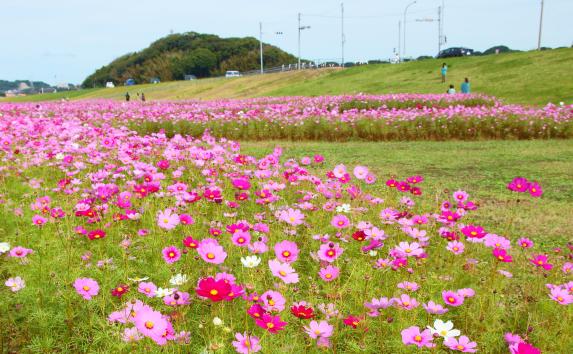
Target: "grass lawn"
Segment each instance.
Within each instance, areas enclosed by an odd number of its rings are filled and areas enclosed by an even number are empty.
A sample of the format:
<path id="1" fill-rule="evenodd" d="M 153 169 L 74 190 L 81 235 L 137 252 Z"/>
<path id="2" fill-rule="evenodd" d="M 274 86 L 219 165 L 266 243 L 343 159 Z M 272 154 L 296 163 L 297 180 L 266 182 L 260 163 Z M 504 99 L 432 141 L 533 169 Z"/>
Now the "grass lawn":
<path id="1" fill-rule="evenodd" d="M 299 157 L 321 154 L 325 156 L 328 168 L 333 163 L 342 163 L 352 166 L 359 164 L 367 166 L 379 177 L 378 188 L 384 188 L 383 181 L 393 176 L 404 178 L 413 175 L 421 175 L 426 179 L 423 184 L 425 192 L 435 196 L 435 200 L 445 200 L 454 190 L 463 189 L 479 202 L 481 207 L 474 215 L 485 225 L 512 225 L 515 235 L 522 234 L 541 239 L 549 245 L 563 244 L 563 237 L 568 237 L 573 241 L 570 231 L 573 227 L 573 140 L 552 140 L 548 141 L 420 142 L 359 142 L 337 143 L 305 142 L 242 142 L 243 151 L 260 156 L 270 152 L 277 145 L 283 147 L 287 157 Z M 505 185 L 517 175 L 540 182 L 544 189 L 544 195 L 541 201 L 525 197 L 516 205 L 517 196 L 509 194 Z"/>
<path id="2" fill-rule="evenodd" d="M 573 60 L 573 48 L 566 48 L 540 52 L 536 51 L 474 57 L 423 60 L 396 65 L 382 64 L 354 67 L 343 70 L 330 69 L 272 74 L 231 79 L 218 78 L 189 81 L 180 81 L 124 87 L 120 86 L 112 89 L 89 89 L 76 92 L 49 94 L 3 99 L 9 101 L 22 101 L 55 100 L 65 97 L 72 99 L 90 99 L 105 98 L 122 100 L 127 90 L 135 100 L 137 92 L 144 92 L 148 100 L 213 99 L 220 98 L 243 98 L 263 96 L 274 96 L 297 95 L 308 96 L 365 93 L 379 94 L 384 93 L 445 93 L 447 85 L 440 82 L 440 67 L 443 61 L 449 65 L 447 84 L 454 84 L 457 90 L 465 77 L 470 78 L 473 92 L 497 96 L 510 103 L 544 105 L 550 102 L 558 103 L 562 101 L 569 103 L 573 100 L 573 76 L 569 74 Z"/>

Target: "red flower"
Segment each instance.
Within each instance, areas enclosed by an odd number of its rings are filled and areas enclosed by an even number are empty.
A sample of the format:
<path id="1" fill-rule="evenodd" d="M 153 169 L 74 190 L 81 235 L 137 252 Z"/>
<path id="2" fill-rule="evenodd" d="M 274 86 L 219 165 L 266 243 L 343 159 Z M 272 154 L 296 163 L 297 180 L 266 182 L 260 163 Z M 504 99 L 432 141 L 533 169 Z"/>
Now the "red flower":
<path id="1" fill-rule="evenodd" d="M 358 241 L 364 241 L 366 239 L 366 235 L 364 231 L 360 230 L 358 230 L 352 234 L 353 239 L 357 240 Z"/>
<path id="2" fill-rule="evenodd" d="M 358 328 L 357 327 L 360 323 L 362 320 L 361 318 L 354 316 L 350 315 L 343 320 L 343 321 L 345 325 L 350 326 L 354 328 Z"/>
<path id="3" fill-rule="evenodd" d="M 231 286 L 226 281 L 222 279 L 217 281 L 212 277 L 208 277 L 200 280 L 196 292 L 199 296 L 207 298 L 215 302 L 221 301 L 225 299 L 231 292 Z"/>
<path id="4" fill-rule="evenodd" d="M 183 240 L 183 244 L 186 246 L 184 247 L 195 249 L 198 247 L 198 241 L 189 236 L 184 239 Z"/>
<path id="5" fill-rule="evenodd" d="M 120 298 L 126 293 L 127 293 L 129 289 L 128 285 L 122 284 L 119 285 L 113 289 L 112 289 L 111 293 L 112 295 L 117 297 Z"/>
<path id="6" fill-rule="evenodd" d="M 309 306 L 307 307 L 303 305 L 298 305 L 300 306 L 293 306 L 289 309 L 291 309 L 291 313 L 298 318 L 303 319 L 312 319 L 314 316 L 314 312 L 313 308 Z"/>

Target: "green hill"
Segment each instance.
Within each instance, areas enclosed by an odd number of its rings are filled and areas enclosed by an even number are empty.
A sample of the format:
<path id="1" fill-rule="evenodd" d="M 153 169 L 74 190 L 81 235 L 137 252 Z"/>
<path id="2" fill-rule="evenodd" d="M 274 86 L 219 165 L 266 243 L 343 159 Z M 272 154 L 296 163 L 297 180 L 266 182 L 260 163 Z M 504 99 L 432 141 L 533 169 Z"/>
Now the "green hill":
<path id="1" fill-rule="evenodd" d="M 221 75 L 227 70 L 249 71 L 259 68 L 260 45 L 258 40 L 252 37 L 240 38 L 221 38 L 215 35 L 188 32 L 181 34 L 171 34 L 152 43 L 149 47 L 138 52 L 127 54 L 113 61 L 86 78 L 82 85 L 84 87 L 103 87 L 109 80 L 119 85 L 129 79 L 133 79 L 138 83 L 147 83 L 154 78 L 158 78 L 162 81 L 182 80 L 185 75 L 194 75 L 199 78 Z M 294 63 L 296 58 L 276 47 L 264 43 L 263 51 L 265 63 L 269 66 L 278 66 L 284 64 Z"/>
<path id="2" fill-rule="evenodd" d="M 441 93 L 446 91 L 447 85 L 440 83 L 439 68 L 444 60 L 449 66 L 447 83 L 455 84 L 457 90 L 464 77 L 470 78 L 473 92 L 494 95 L 511 103 L 543 105 L 549 102 L 561 102 L 573 103 L 573 76 L 570 71 L 573 66 L 573 48 L 551 50 L 511 53 L 474 57 L 443 59 L 431 59 L 394 65 L 386 64 L 367 65 L 345 69 L 325 69 L 309 71 L 291 72 L 229 79 L 215 78 L 190 81 L 177 81 L 158 84 L 79 91 L 75 93 L 73 99 L 88 99 L 103 98 L 122 99 L 126 91 L 135 92 L 145 92 L 148 99 L 194 99 L 239 98 L 262 96 L 344 94 L 361 93 Z M 66 96 L 59 93 L 16 98 L 12 99 L 21 101 L 59 99 Z"/>

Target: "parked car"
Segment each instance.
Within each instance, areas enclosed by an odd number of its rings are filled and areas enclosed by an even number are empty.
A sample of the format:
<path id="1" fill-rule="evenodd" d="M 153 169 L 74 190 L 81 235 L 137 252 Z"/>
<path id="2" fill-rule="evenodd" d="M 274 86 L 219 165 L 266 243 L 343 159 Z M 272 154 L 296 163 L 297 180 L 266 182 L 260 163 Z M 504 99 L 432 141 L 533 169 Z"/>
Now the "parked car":
<path id="1" fill-rule="evenodd" d="M 151 84 L 157 84 L 161 82 L 159 78 L 155 77 L 153 78 L 151 78 L 150 81 Z"/>
<path id="2" fill-rule="evenodd" d="M 440 51 L 437 57 L 438 58 L 460 57 L 465 56 L 469 56 L 474 54 L 474 50 L 472 49 L 460 47 L 454 47 L 452 48 L 445 49 L 441 51 Z"/>
<path id="3" fill-rule="evenodd" d="M 239 71 L 226 71 L 225 77 L 227 78 L 236 77 L 240 77 L 241 75 Z"/>
<path id="4" fill-rule="evenodd" d="M 184 75 L 184 80 L 188 80 L 187 81 L 191 80 L 195 80 L 198 78 L 194 75 L 190 75 L 191 74 L 187 75 Z"/>
<path id="5" fill-rule="evenodd" d="M 129 79 L 127 79 L 124 84 L 126 86 L 131 86 L 136 84 L 135 80 L 131 78 Z"/>

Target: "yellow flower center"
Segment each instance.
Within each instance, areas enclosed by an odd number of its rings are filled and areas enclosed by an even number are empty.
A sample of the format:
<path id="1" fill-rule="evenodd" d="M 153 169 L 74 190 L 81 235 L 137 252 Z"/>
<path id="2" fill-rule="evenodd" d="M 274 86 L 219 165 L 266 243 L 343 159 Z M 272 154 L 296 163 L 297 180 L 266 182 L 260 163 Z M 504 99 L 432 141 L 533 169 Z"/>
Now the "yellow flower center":
<path id="1" fill-rule="evenodd" d="M 146 321 L 148 322 L 144 322 L 146 323 L 144 324 L 147 329 L 153 329 L 154 325 L 154 323 L 150 321 Z"/>
<path id="2" fill-rule="evenodd" d="M 215 289 L 212 289 L 210 292 L 210 293 L 212 296 L 216 296 L 218 293 L 219 292 Z"/>
<path id="3" fill-rule="evenodd" d="M 88 286 L 83 286 L 83 290 L 86 291 L 90 290 L 90 287 Z"/>
<path id="4" fill-rule="evenodd" d="M 210 259 L 214 259 L 215 257 L 216 256 L 212 253 L 207 253 L 207 258 Z"/>
<path id="5" fill-rule="evenodd" d="M 420 335 L 416 335 L 414 338 L 414 339 L 416 342 L 420 342 L 422 341 L 422 337 Z"/>

